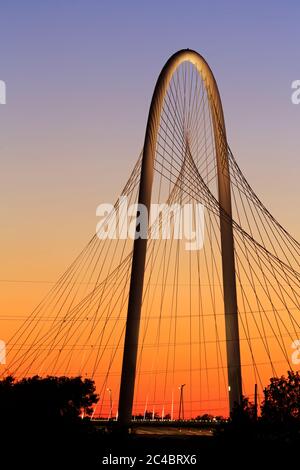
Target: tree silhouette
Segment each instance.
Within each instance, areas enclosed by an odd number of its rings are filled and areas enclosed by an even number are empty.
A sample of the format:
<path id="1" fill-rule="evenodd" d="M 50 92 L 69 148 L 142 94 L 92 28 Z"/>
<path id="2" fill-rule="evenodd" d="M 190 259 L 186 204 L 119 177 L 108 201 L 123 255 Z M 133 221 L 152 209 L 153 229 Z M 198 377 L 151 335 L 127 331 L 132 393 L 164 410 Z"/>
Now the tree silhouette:
<path id="1" fill-rule="evenodd" d="M 248 397 L 244 396 L 242 396 L 240 404 L 235 403 L 234 407 L 231 413 L 231 420 L 234 425 L 243 426 L 243 427 L 247 426 L 256 421 L 256 414 L 255 405 L 251 402 L 250 401 Z"/>
<path id="2" fill-rule="evenodd" d="M 78 419 L 81 412 L 88 416 L 93 412 L 92 406 L 98 401 L 98 397 L 95 392 L 95 386 L 93 381 L 79 377 L 72 378 L 64 377 L 55 377 L 49 376 L 45 378 L 35 376 L 17 381 L 12 377 L 8 377 L 0 381 L 0 413 L 3 420 L 8 419 L 17 418 L 29 419 L 30 422 L 44 420 L 42 421 L 55 420 L 60 418 L 71 419 Z"/>
<path id="3" fill-rule="evenodd" d="M 264 389 L 264 401 L 261 408 L 262 416 L 263 420 L 272 423 L 300 424 L 300 376 L 299 372 L 288 371 L 287 377 L 283 376 L 279 378 L 274 377 L 270 379 L 270 385 Z"/>
<path id="4" fill-rule="evenodd" d="M 195 419 L 195 420 L 200 421 L 211 422 L 213 420 L 214 416 L 210 414 L 206 413 L 205 414 L 196 416 Z"/>

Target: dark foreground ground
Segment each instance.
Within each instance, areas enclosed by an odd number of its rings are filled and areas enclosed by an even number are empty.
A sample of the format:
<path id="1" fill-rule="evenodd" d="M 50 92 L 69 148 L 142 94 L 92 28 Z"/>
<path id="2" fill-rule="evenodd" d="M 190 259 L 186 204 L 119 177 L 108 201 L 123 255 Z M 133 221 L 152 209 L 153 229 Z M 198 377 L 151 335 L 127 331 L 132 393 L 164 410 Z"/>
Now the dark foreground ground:
<path id="1" fill-rule="evenodd" d="M 263 465 L 276 468 L 284 468 L 288 465 L 298 466 L 300 449 L 299 440 L 285 435 L 277 435 L 259 436 L 244 430 L 222 430 L 218 431 L 187 429 L 174 429 L 170 430 L 166 428 L 154 430 L 141 428 L 130 435 L 122 435 L 96 427 L 89 422 L 72 425 L 64 425 L 35 429 L 30 428 L 30 423 L 16 423 L 5 431 L 1 428 L 1 463 L 0 468 L 39 468 L 64 469 L 82 468 L 86 469 L 109 468 L 165 468 L 169 466 L 184 468 L 214 468 L 226 465 L 232 468 L 240 468 L 245 465 L 250 465 L 254 468 L 259 468 Z"/>

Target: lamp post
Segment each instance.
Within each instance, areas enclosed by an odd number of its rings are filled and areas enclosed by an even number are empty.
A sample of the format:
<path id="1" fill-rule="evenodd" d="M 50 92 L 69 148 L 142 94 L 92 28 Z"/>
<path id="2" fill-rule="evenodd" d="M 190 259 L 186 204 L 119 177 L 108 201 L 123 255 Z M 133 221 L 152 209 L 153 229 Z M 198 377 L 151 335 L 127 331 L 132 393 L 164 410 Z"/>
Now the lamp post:
<path id="1" fill-rule="evenodd" d="M 109 392 L 110 401 L 110 405 L 109 418 L 108 418 L 109 420 L 112 419 L 112 390 L 109 388 L 107 388 L 108 394 Z"/>
<path id="2" fill-rule="evenodd" d="M 183 388 L 184 388 L 186 384 L 182 384 L 179 386 L 180 394 L 179 411 L 179 416 L 178 418 L 179 420 L 183 419 L 184 421 L 184 410 L 183 393 Z"/>

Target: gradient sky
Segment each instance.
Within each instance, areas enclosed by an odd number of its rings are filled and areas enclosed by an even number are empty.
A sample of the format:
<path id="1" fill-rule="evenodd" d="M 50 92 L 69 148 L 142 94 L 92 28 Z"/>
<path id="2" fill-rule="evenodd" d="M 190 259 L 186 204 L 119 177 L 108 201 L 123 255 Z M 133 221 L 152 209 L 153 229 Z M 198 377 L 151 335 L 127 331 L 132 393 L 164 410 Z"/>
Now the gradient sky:
<path id="1" fill-rule="evenodd" d="M 8 283 L 3 280 L 54 281 L 73 259 L 92 235 L 96 224 L 95 209 L 100 202 L 113 202 L 125 182 L 142 146 L 149 104 L 157 76 L 168 57 L 178 49 L 187 48 L 195 49 L 207 59 L 217 79 L 223 102 L 230 146 L 248 180 L 269 209 L 296 238 L 300 239 L 299 205 L 300 187 L 299 183 L 300 165 L 299 152 L 300 106 L 291 104 L 291 82 L 300 78 L 300 4 L 296 1 L 182 1 L 118 1 L 74 0 L 54 1 L 11 1 L 1 3 L 0 20 L 0 78 L 7 83 L 7 105 L 0 105 L 1 205 L 1 265 L 0 269 L 1 313 L 25 314 L 36 305 L 42 294 L 48 290 L 49 284 Z"/>

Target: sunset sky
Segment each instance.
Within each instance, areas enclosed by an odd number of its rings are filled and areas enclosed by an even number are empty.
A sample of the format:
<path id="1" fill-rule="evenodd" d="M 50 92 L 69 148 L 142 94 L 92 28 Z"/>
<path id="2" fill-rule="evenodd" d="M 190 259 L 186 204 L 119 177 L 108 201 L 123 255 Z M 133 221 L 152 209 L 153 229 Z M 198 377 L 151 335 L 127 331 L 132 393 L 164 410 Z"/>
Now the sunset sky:
<path id="1" fill-rule="evenodd" d="M 182 48 L 194 49 L 204 56 L 214 72 L 222 98 L 230 147 L 249 182 L 270 211 L 296 239 L 300 239 L 299 205 L 300 195 L 299 175 L 300 171 L 299 139 L 300 131 L 300 107 L 291 103 L 291 82 L 300 78 L 300 4 L 297 0 L 264 2 L 216 1 L 138 1 L 54 0 L 50 2 L 11 0 L 0 5 L 0 79 L 7 83 L 7 105 L 0 105 L 1 219 L 0 316 L 25 315 L 36 305 L 95 232 L 97 205 L 102 202 L 113 203 L 136 161 L 143 144 L 146 120 L 155 82 L 162 67 L 170 55 Z"/>

